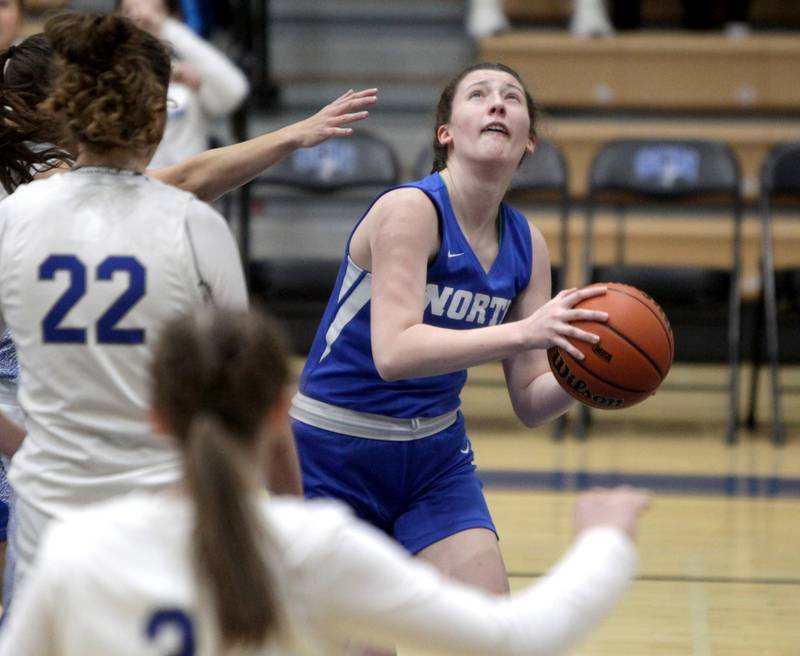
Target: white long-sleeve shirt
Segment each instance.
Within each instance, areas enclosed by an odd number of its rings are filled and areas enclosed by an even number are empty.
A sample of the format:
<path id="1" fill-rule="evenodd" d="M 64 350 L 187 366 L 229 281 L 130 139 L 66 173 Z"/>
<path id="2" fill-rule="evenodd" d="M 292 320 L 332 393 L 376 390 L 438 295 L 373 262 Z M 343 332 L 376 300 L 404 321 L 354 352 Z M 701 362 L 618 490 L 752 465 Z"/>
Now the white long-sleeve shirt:
<path id="1" fill-rule="evenodd" d="M 442 577 L 431 565 L 409 557 L 398 545 L 330 501 L 305 502 L 285 497 L 262 501 L 263 516 L 276 544 L 289 617 L 305 648 L 324 655 L 342 653 L 347 639 L 443 654 L 486 656 L 561 654 L 583 638 L 611 609 L 634 574 L 636 559 L 635 547 L 623 533 L 606 527 L 585 531 L 556 566 L 544 578 L 512 598 L 491 596 Z M 193 511 L 189 501 L 175 493 L 139 493 L 82 511 L 52 526 L 43 542 L 35 568 L 3 632 L 0 656 L 125 656 L 176 653 L 208 656 L 220 654 L 214 620 L 198 600 L 198 587 L 192 573 L 190 551 Z M 297 653 L 297 645 L 268 644 L 251 653 L 260 656 Z"/>
<path id="2" fill-rule="evenodd" d="M 191 65 L 200 75 L 202 82 L 197 92 L 180 82 L 171 82 L 168 91 L 168 117 L 164 135 L 151 163 L 153 167 L 169 166 L 180 162 L 207 149 L 211 120 L 229 114 L 239 107 L 249 92 L 249 83 L 242 71 L 221 52 L 180 21 L 169 18 L 163 24 L 160 36 L 173 50 L 178 60 Z"/>

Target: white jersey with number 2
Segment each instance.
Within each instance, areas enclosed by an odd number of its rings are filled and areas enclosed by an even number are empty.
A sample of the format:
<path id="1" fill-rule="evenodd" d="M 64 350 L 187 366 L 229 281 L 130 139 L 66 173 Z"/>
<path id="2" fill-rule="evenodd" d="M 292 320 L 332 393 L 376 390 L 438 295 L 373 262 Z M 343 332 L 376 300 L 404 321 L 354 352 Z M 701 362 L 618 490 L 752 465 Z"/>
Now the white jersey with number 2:
<path id="1" fill-rule="evenodd" d="M 612 528 L 597 528 L 583 532 L 567 555 L 547 575 L 512 598 L 496 597 L 447 579 L 428 564 L 408 556 L 396 543 L 327 500 L 306 502 L 286 496 L 260 502 L 283 581 L 282 596 L 300 644 L 267 643 L 259 649 L 224 652 L 220 649 L 216 622 L 192 572 L 191 546 L 194 512 L 188 499 L 163 491 L 154 495 L 136 494 L 76 514 L 54 524 L 42 544 L 38 562 L 1 635 L 0 656 L 218 656 L 223 653 L 259 656 L 294 654 L 347 654 L 344 644 L 349 638 L 373 644 L 396 644 L 412 653 L 466 656 L 561 655 L 576 644 L 609 612 L 635 573 L 636 550 L 628 536 Z"/>
<path id="2" fill-rule="evenodd" d="M 238 251 L 227 225 L 218 213 L 192 195 L 130 171 L 100 167 L 83 167 L 23 186 L 0 203 L 0 310 L 17 346 L 21 372 L 19 400 L 27 416 L 27 436 L 13 460 L 10 478 L 21 498 L 41 513 L 57 517 L 70 508 L 113 497 L 134 489 L 157 489 L 179 478 L 176 454 L 164 440 L 153 436 L 147 422 L 150 382 L 149 370 L 153 345 L 164 322 L 213 296 L 214 302 L 228 306 L 246 306 L 246 293 Z"/>

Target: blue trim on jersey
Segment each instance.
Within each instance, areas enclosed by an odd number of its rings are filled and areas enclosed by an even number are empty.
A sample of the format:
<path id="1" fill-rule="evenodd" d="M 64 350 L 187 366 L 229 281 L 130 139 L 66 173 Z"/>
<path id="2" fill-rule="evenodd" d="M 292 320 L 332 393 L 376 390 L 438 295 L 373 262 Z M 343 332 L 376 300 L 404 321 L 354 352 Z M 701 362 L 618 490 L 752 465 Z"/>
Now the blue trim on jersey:
<path id="1" fill-rule="evenodd" d="M 349 409 L 401 418 L 434 417 L 456 409 L 460 405 L 459 396 L 466 379 L 466 370 L 441 375 L 386 382 L 379 376 L 372 356 L 370 330 L 370 296 L 371 274 L 358 268 L 349 256 L 351 233 L 333 292 L 312 346 L 300 382 L 300 392 L 312 398 Z M 428 267 L 426 286 L 427 303 L 422 317 L 425 324 L 451 329 L 467 329 L 498 324 L 504 320 L 512 302 L 530 283 L 533 260 L 530 228 L 525 216 L 503 203 L 500 208 L 504 222 L 504 230 L 497 256 L 489 271 L 485 271 L 458 224 L 444 182 L 437 172 L 426 178 L 386 190 L 368 207 L 354 228 L 353 233 L 381 195 L 402 187 L 417 188 L 427 195 L 436 208 L 441 242 L 438 252 Z"/>

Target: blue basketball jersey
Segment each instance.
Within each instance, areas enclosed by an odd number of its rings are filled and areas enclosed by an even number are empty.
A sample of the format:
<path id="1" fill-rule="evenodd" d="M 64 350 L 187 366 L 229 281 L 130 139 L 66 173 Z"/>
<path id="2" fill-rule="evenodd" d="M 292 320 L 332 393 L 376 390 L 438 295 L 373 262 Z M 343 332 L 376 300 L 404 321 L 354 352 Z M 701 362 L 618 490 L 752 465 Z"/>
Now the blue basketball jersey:
<path id="1" fill-rule="evenodd" d="M 371 274 L 359 268 L 349 257 L 351 234 L 333 292 L 317 333 L 300 380 L 300 392 L 313 399 L 352 410 L 399 418 L 434 417 L 453 411 L 459 406 L 459 394 L 466 380 L 466 371 L 386 382 L 378 374 L 372 357 L 370 327 Z M 426 194 L 437 210 L 441 240 L 439 251 L 428 267 L 426 290 L 427 301 L 423 318 L 424 324 L 451 329 L 469 329 L 495 325 L 502 322 L 512 302 L 529 284 L 532 268 L 532 246 L 530 229 L 525 216 L 503 203 L 500 209 L 503 229 L 498 255 L 489 272 L 485 271 L 460 228 L 454 213 L 445 184 L 437 172 L 424 179 L 400 186 L 418 188 Z"/>

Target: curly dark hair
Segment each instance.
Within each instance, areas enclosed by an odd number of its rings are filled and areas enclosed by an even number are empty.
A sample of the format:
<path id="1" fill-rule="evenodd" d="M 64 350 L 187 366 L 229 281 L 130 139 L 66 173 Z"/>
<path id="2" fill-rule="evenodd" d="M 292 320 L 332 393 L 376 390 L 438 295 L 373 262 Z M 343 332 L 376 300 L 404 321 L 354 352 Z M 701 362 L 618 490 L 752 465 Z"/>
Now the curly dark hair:
<path id="1" fill-rule="evenodd" d="M 48 99 L 40 106 L 43 111 L 51 113 L 62 120 L 67 135 L 76 142 L 93 149 L 121 147 L 143 148 L 159 143 L 164 125 L 157 117 L 166 111 L 166 96 L 171 68 L 169 53 L 159 40 L 119 15 L 90 14 L 67 12 L 51 18 L 45 25 L 44 33 L 54 51 L 62 60 L 59 73 Z"/>
<path id="2" fill-rule="evenodd" d="M 38 104 L 45 100 L 52 86 L 53 74 L 53 52 L 43 34 L 37 34 L 26 39 L 21 43 L 0 52 L 0 183 L 9 194 L 19 185 L 29 182 L 35 174 L 71 161 L 73 155 L 63 148 L 65 143 L 60 123 L 36 110 Z"/>

